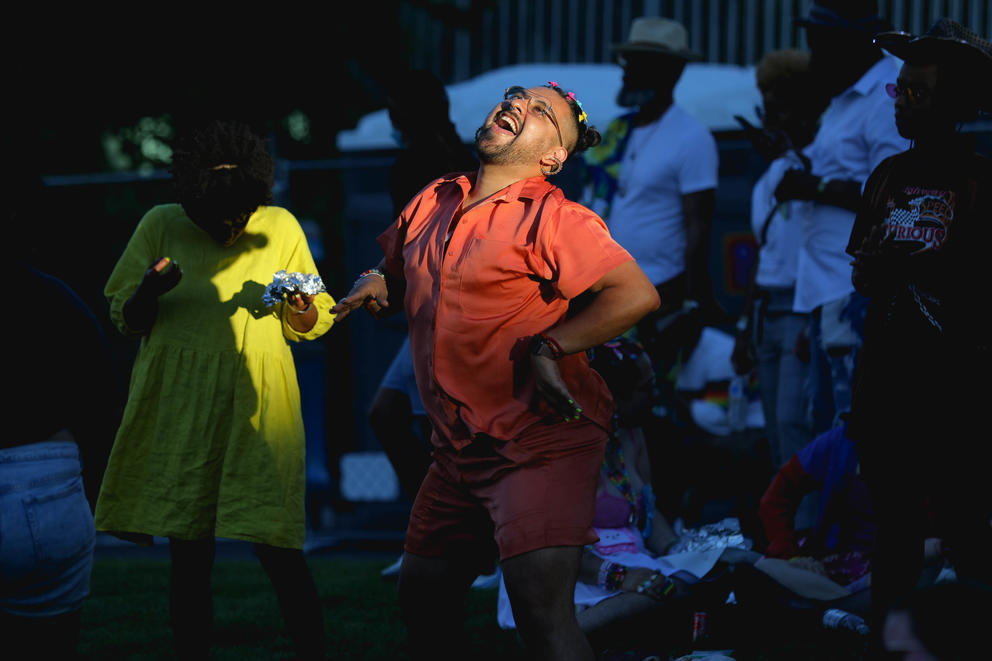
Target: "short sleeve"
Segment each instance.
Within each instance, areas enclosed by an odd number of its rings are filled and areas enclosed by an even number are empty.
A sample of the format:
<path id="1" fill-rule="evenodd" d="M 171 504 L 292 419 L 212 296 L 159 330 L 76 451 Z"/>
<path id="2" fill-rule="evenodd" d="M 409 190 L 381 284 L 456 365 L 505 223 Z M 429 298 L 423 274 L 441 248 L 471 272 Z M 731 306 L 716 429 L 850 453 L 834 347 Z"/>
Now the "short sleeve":
<path id="1" fill-rule="evenodd" d="M 403 279 L 404 266 L 403 249 L 406 239 L 410 221 L 425 200 L 431 198 L 439 180 L 434 180 L 420 191 L 402 210 L 396 219 L 376 238 L 384 254 L 384 269 L 394 278 Z"/>
<path id="2" fill-rule="evenodd" d="M 590 210 L 575 203 L 566 202 L 550 217 L 550 221 L 541 233 L 538 247 L 551 269 L 554 289 L 566 300 L 578 296 L 614 268 L 627 261 L 632 261 L 633 257 L 612 239 L 602 219 Z"/>
<path id="3" fill-rule="evenodd" d="M 104 288 L 104 294 L 110 306 L 110 317 L 115 326 L 125 335 L 139 334 L 128 327 L 124 320 L 122 309 L 124 304 L 134 293 L 140 284 L 146 271 L 154 259 L 165 256 L 159 254 L 162 243 L 162 229 L 166 214 L 165 207 L 155 207 L 145 214 L 138 224 L 123 253 L 116 264 Z"/>
<path id="4" fill-rule="evenodd" d="M 288 340 L 295 342 L 316 339 L 328 331 L 334 323 L 334 315 L 330 314 L 330 309 L 335 303 L 333 298 L 327 292 L 318 294 L 314 298 L 313 304 L 318 310 L 318 317 L 316 322 L 310 330 L 304 333 L 300 333 L 291 327 L 288 321 L 289 316 L 293 314 L 288 305 L 283 305 L 281 314 L 283 334 Z M 307 274 L 317 274 L 318 270 L 314 262 L 304 233 L 298 222 L 289 212 L 285 212 L 288 217 L 287 224 L 293 229 L 287 231 L 289 244 L 288 258 L 284 267 L 288 272 L 295 272 Z"/>
<path id="5" fill-rule="evenodd" d="M 716 189 L 718 184 L 719 155 L 717 145 L 712 133 L 702 126 L 696 126 L 690 134 L 692 138 L 683 145 L 684 154 L 678 172 L 678 189 L 680 194 L 684 195 L 711 189 Z"/>

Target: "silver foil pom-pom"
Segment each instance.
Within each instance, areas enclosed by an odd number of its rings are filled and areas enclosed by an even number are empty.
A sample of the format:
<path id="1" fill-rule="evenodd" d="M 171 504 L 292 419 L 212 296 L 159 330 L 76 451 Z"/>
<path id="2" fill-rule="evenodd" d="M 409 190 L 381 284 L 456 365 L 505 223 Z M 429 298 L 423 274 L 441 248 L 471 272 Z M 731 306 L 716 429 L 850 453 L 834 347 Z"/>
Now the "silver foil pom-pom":
<path id="1" fill-rule="evenodd" d="M 319 275 L 313 274 L 305 274 L 297 272 L 290 273 L 285 270 L 281 270 L 275 273 L 273 282 L 268 285 L 262 297 L 262 301 L 266 306 L 271 307 L 284 300 L 290 293 L 297 291 L 311 296 L 327 291 Z"/>
<path id="2" fill-rule="evenodd" d="M 697 528 L 688 528 L 677 532 L 679 539 L 667 552 L 671 554 L 695 551 L 704 551 L 716 548 L 728 548 L 750 549 L 751 543 L 742 534 L 738 519 L 730 517 L 715 523 L 705 524 Z"/>

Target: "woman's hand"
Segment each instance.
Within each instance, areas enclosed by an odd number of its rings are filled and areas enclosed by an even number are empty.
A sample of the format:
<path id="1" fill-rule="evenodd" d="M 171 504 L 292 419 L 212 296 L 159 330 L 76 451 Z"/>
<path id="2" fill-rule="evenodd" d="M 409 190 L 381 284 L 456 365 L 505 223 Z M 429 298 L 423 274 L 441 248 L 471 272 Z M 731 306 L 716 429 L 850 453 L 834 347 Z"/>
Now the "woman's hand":
<path id="1" fill-rule="evenodd" d="M 668 579 L 660 571 L 643 568 L 628 567 L 622 586 L 622 591 L 645 595 L 657 601 L 680 594 L 679 583 L 677 579 Z"/>
<path id="2" fill-rule="evenodd" d="M 182 272 L 178 263 L 173 261 L 168 256 L 157 259 L 148 267 L 135 295 L 157 298 L 177 286 L 182 277 Z"/>
<path id="3" fill-rule="evenodd" d="M 154 260 L 146 271 L 141 282 L 132 297 L 126 301 L 122 308 L 122 312 L 126 324 L 134 332 L 142 333 L 150 330 L 157 316 L 157 302 L 159 297 L 177 286 L 182 277 L 182 272 L 177 262 L 173 262 L 167 256 Z"/>
<path id="4" fill-rule="evenodd" d="M 340 322 L 354 310 L 363 306 L 373 317 L 377 317 L 383 309 L 389 307 L 388 294 L 385 278 L 376 274 L 368 274 L 358 279 L 348 294 L 337 302 L 335 306 L 331 308 L 330 312 L 336 315 L 336 321 Z"/>
<path id="5" fill-rule="evenodd" d="M 316 324 L 318 313 L 317 308 L 312 305 L 314 299 L 314 295 L 309 295 L 299 291 L 293 291 L 287 295 L 285 303 L 290 309 L 290 313 L 288 316 L 288 322 L 291 327 L 298 332 L 305 333 L 311 329 Z"/>
<path id="6" fill-rule="evenodd" d="M 789 559 L 789 564 L 795 567 L 806 570 L 825 577 L 827 576 L 827 572 L 823 564 L 819 561 L 812 557 L 806 556 L 796 556 Z"/>

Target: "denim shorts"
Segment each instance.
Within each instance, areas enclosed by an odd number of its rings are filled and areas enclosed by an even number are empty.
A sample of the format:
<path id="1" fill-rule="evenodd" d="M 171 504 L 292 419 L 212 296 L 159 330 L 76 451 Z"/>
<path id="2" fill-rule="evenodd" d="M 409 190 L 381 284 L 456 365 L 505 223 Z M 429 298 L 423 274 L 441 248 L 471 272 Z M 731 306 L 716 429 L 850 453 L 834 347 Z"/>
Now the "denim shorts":
<path id="1" fill-rule="evenodd" d="M 0 450 L 0 610 L 16 616 L 33 617 L 49 617 L 78 610 L 88 593 L 95 543 L 95 531 L 92 514 L 84 493 L 78 447 L 72 440 L 49 440 Z"/>

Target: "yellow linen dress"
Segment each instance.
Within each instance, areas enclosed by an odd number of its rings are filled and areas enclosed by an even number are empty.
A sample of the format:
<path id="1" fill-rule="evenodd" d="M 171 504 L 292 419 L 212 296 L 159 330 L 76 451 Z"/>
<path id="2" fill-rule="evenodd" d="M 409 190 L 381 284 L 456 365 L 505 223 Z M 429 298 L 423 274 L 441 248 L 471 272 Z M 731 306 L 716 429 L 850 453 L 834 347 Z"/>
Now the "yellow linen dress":
<path id="1" fill-rule="evenodd" d="M 333 300 L 326 292 L 315 297 L 319 321 L 304 335 L 289 327 L 287 304 L 266 308 L 261 297 L 277 271 L 317 273 L 303 231 L 293 215 L 279 207 L 260 207 L 250 218 L 244 235 L 226 249 L 195 225 L 177 204 L 155 206 L 142 218 L 104 288 L 113 321 L 124 334 L 133 334 L 122 317 L 122 305 L 133 294 L 153 260 L 168 255 L 184 272 L 178 286 L 160 297 L 156 322 L 142 340 L 132 373 L 125 413 L 112 451 L 96 509 L 96 528 L 145 542 L 153 535 L 192 540 L 217 536 L 301 549 L 304 541 L 305 441 L 296 373 L 289 342 L 317 338 L 331 327 Z"/>

